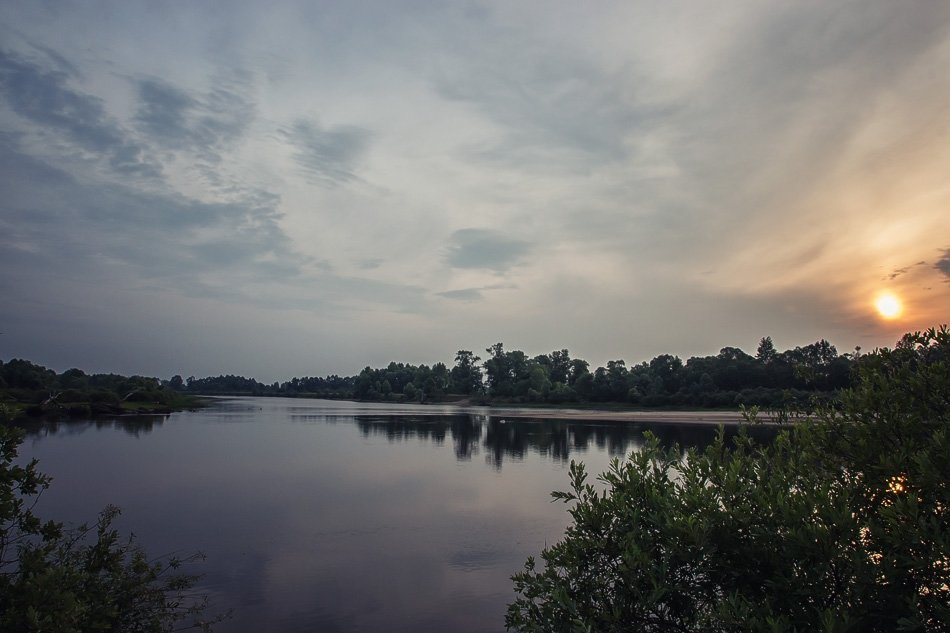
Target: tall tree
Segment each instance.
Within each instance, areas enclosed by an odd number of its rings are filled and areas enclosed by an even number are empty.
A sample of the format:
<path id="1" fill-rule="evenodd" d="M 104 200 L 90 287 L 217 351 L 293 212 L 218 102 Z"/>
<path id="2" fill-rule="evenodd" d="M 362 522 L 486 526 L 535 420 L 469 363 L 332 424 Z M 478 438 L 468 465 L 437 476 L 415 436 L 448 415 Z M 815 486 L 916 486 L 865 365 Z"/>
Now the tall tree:
<path id="1" fill-rule="evenodd" d="M 471 351 L 467 350 L 458 350 L 455 357 L 455 365 L 451 371 L 451 377 L 454 385 L 454 389 L 460 393 L 467 394 L 472 394 L 481 391 L 482 385 L 482 372 L 478 363 L 481 359 Z"/>
<path id="2" fill-rule="evenodd" d="M 766 336 L 761 339 L 757 349 L 756 358 L 762 363 L 767 365 L 775 359 L 777 353 L 772 340 L 770 336 Z"/>

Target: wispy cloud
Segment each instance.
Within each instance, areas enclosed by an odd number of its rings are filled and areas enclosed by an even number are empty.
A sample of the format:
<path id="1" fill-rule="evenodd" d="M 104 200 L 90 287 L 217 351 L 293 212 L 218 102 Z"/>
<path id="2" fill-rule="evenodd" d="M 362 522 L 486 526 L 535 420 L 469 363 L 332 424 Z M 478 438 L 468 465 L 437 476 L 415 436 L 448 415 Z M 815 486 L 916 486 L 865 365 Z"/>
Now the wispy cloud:
<path id="1" fill-rule="evenodd" d="M 343 184 L 358 179 L 355 171 L 361 158 L 368 148 L 371 134 L 368 130 L 356 126 L 340 125 L 323 128 L 316 122 L 301 119 L 297 121 L 288 129 L 283 131 L 283 137 L 296 148 L 294 159 L 311 182 L 329 185 Z"/>
<path id="2" fill-rule="evenodd" d="M 485 291 L 505 289 L 512 289 L 517 287 L 511 284 L 495 284 L 484 286 L 458 289 L 439 292 L 435 293 L 436 295 L 447 299 L 466 302 L 473 302 L 483 300 Z"/>
<path id="3" fill-rule="evenodd" d="M 139 101 L 134 120 L 139 130 L 153 143 L 163 148 L 186 149 L 194 152 L 198 158 L 215 163 L 221 161 L 221 152 L 242 136 L 255 115 L 255 106 L 242 92 L 224 82 L 204 94 L 193 94 L 163 80 L 152 78 L 145 78 L 135 81 Z M 237 82 L 237 87 L 242 87 L 241 82 Z"/>
<path id="4" fill-rule="evenodd" d="M 66 71 L 48 69 L 8 51 L 0 51 L 0 89 L 5 100 L 14 112 L 41 128 L 47 133 L 55 133 L 62 139 L 68 139 L 80 150 L 104 157 L 113 170 L 129 175 L 157 177 L 161 170 L 148 160 L 141 146 L 128 138 L 114 119 L 106 114 L 102 100 L 94 96 L 72 89 L 69 85 L 70 76 Z"/>
<path id="5" fill-rule="evenodd" d="M 943 250 L 943 256 L 934 264 L 934 268 L 948 278 L 944 282 L 946 283 L 950 283 L 950 248 Z"/>
<path id="6" fill-rule="evenodd" d="M 186 92 L 159 80 L 152 79 L 138 81 L 138 88 L 140 104 L 135 119 L 141 129 L 158 141 L 175 144 L 191 141 L 191 132 L 187 120 L 197 104 L 196 100 L 189 96 Z"/>
<path id="7" fill-rule="evenodd" d="M 885 278 L 892 281 L 911 272 L 915 268 L 920 267 L 927 266 L 927 261 L 920 261 L 915 264 L 895 269 L 890 273 Z"/>
<path id="8" fill-rule="evenodd" d="M 16 233 L 1 239 L 9 246 L 28 250 L 44 257 L 46 267 L 87 266 L 104 258 L 136 270 L 145 278 L 170 278 L 195 277 L 211 272 L 253 270 L 264 277 L 279 278 L 295 274 L 302 264 L 301 258 L 294 255 L 287 238 L 277 224 L 279 217 L 273 199 L 245 200 L 241 203 L 206 203 L 175 194 L 153 193 L 118 184 L 80 182 L 65 172 L 45 164 L 6 144 L 0 145 L 0 181 L 6 194 L 6 211 L 15 221 Z"/>

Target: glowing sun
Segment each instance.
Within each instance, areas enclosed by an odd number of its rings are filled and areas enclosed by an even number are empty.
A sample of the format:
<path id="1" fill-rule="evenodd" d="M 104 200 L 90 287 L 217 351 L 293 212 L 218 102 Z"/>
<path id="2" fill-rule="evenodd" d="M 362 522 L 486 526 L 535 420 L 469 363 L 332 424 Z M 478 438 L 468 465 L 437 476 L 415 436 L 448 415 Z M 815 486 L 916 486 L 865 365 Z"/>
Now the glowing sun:
<path id="1" fill-rule="evenodd" d="M 875 300 L 875 306 L 879 314 L 886 319 L 894 319 L 900 316 L 903 310 L 902 304 L 898 297 L 891 293 L 881 293 Z"/>

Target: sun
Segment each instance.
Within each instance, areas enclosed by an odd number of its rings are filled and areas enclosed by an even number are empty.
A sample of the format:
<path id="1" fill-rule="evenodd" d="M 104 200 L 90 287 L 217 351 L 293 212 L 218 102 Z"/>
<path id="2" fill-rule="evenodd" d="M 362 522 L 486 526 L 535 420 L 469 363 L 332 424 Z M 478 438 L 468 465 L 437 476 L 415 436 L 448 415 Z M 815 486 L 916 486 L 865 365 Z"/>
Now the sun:
<path id="1" fill-rule="evenodd" d="M 878 295 L 874 303 L 879 314 L 885 319 L 894 319 L 900 316 L 903 310 L 902 304 L 899 298 L 895 295 L 889 292 L 885 292 Z"/>

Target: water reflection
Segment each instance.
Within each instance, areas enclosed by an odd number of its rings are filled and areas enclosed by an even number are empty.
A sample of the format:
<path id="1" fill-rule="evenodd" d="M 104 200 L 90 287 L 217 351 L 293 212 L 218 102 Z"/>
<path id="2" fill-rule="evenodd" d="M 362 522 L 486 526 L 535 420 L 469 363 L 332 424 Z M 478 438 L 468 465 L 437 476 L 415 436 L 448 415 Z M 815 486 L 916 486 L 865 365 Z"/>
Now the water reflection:
<path id="1" fill-rule="evenodd" d="M 565 463 L 577 454 L 587 452 L 592 445 L 614 457 L 623 457 L 643 446 L 645 432 L 653 433 L 664 446 L 696 447 L 701 449 L 713 442 L 718 427 L 708 425 L 656 423 L 652 424 L 621 422 L 591 422 L 551 419 L 509 419 L 472 414 L 437 416 L 354 416 L 362 437 L 384 437 L 390 442 L 420 441 L 441 446 L 450 434 L 456 458 L 461 461 L 467 461 L 484 450 L 486 462 L 499 471 L 506 458 L 520 461 L 530 452 Z M 775 434 L 775 429 L 754 426 L 749 432 L 763 440 Z M 727 438 L 737 433 L 736 427 L 726 427 Z"/>
<path id="2" fill-rule="evenodd" d="M 307 407 L 292 407 L 288 412 L 291 421 L 299 423 L 338 424 L 355 424 L 364 438 L 383 437 L 390 443 L 414 441 L 441 446 L 450 438 L 457 461 L 468 461 L 484 452 L 486 463 L 500 471 L 506 459 L 520 461 L 531 452 L 563 464 L 595 447 L 613 457 L 623 457 L 643 446 L 645 433 L 650 432 L 665 446 L 694 447 L 701 449 L 712 443 L 719 428 L 713 425 L 602 421 L 598 422 L 544 418 L 510 418 L 472 413 L 448 415 L 364 414 L 315 413 Z M 30 436 L 43 437 L 53 435 L 80 434 L 91 429 L 99 430 L 116 429 L 135 437 L 147 435 L 167 421 L 170 415 L 128 415 L 90 420 L 61 419 L 27 422 L 22 425 Z M 751 427 L 748 432 L 763 441 L 775 435 L 776 429 L 768 427 Z M 735 435 L 738 427 L 726 426 L 727 438 Z M 254 415 L 258 409 L 246 411 Z"/>
<path id="3" fill-rule="evenodd" d="M 55 435 L 77 435 L 93 429 L 97 431 L 113 429 L 122 431 L 132 436 L 137 437 L 151 433 L 155 428 L 160 427 L 169 419 L 170 414 L 156 414 L 152 415 L 129 415 L 97 418 L 90 420 L 80 420 L 69 418 L 33 421 L 29 420 L 18 424 L 30 437 L 43 437 Z"/>

